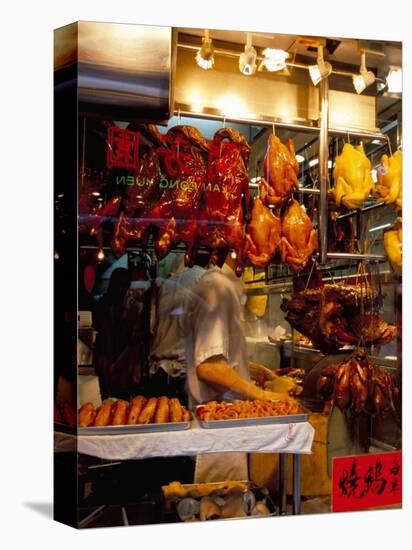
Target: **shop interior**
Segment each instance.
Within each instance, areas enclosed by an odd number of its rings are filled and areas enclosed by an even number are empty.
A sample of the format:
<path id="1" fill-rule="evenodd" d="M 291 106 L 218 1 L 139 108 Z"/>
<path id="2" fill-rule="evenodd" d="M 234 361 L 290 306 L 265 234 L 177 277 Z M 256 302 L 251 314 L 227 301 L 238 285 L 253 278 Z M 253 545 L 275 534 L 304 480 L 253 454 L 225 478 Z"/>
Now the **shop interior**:
<path id="1" fill-rule="evenodd" d="M 166 333 L 155 336 L 161 312 L 160 300 L 173 278 L 200 265 L 206 271 L 229 261 L 243 287 L 242 320 L 252 383 L 263 389 L 284 392 L 301 404 L 314 431 L 311 453 L 298 459 L 275 453 L 248 453 L 248 481 L 258 488 L 245 496 L 247 516 L 257 500 L 265 503 L 265 515 L 331 512 L 331 477 L 334 458 L 397 451 L 402 448 L 401 411 L 402 375 L 402 180 L 402 44 L 398 42 L 182 28 L 169 29 L 142 27 L 140 45 L 123 28 L 124 53 L 133 40 L 141 55 L 138 61 L 142 84 L 135 93 L 137 106 L 130 106 L 130 83 L 113 70 L 115 61 L 108 59 L 104 77 L 99 77 L 99 60 L 87 65 L 88 84 L 79 80 L 77 244 L 78 303 L 76 351 L 62 338 L 62 355 L 55 387 L 57 426 L 68 425 L 70 402 L 76 403 L 73 414 L 90 401 L 96 412 L 105 400 L 116 399 L 131 403 L 135 396 L 177 399 L 189 413 L 194 410 L 188 395 L 185 368 L 174 355 L 165 359 L 156 354 L 168 338 Z M 172 483 L 193 484 L 194 456 L 156 456 L 146 459 L 114 460 L 79 451 L 78 461 L 79 527 L 155 523 L 192 520 L 197 512 L 165 497 Z M 55 262 L 57 272 L 64 273 L 68 248 L 67 225 L 74 220 L 67 198 L 76 183 L 63 180 L 55 186 Z M 229 142 L 242 153 L 233 177 L 236 182 L 247 179 L 246 189 L 233 188 L 226 196 L 218 181 L 225 169 L 221 164 L 213 173 L 212 148 Z M 115 146 L 108 136 L 120 129 L 139 135 L 139 169 L 116 163 Z M 275 155 L 283 159 L 293 156 L 294 177 L 283 175 L 284 188 L 275 187 Z M 117 77 L 118 95 L 92 84 L 102 78 L 109 82 L 112 70 Z M 84 31 L 84 43 L 98 49 L 101 45 L 92 28 Z M 198 203 L 191 202 L 190 181 L 201 178 Z M 133 51 L 124 60 L 129 72 Z M 64 454 L 55 448 L 64 471 Z M 217 184 L 217 204 L 210 196 Z M 200 177 L 196 161 L 205 167 Z M 294 486 L 299 473 L 299 494 Z M 119 301 L 107 303 L 109 294 Z"/>

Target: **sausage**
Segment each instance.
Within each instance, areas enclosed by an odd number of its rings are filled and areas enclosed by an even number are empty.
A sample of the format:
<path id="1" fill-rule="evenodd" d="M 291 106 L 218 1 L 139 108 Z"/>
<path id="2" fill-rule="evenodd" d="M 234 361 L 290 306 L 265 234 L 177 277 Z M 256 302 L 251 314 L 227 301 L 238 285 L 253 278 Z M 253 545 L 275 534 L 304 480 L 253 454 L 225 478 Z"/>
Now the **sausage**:
<path id="1" fill-rule="evenodd" d="M 182 422 L 183 416 L 183 410 L 181 405 L 178 399 L 177 398 L 173 398 L 169 400 L 170 416 L 170 421 L 173 422 Z"/>
<path id="2" fill-rule="evenodd" d="M 122 425 L 126 424 L 128 409 L 129 404 L 126 401 L 118 399 L 113 406 L 113 418 L 111 424 L 114 425 Z"/>
<path id="3" fill-rule="evenodd" d="M 94 407 L 92 403 L 88 402 L 81 407 L 79 411 L 79 418 L 78 416 L 79 427 L 88 427 L 93 425 L 96 417 L 96 413 Z"/>
<path id="4" fill-rule="evenodd" d="M 142 396 L 140 395 L 133 398 L 130 405 L 129 414 L 127 422 L 127 424 L 136 424 L 139 416 L 142 411 L 143 408 L 146 403 L 146 399 Z"/>
<path id="5" fill-rule="evenodd" d="M 136 423 L 143 424 L 148 424 L 152 422 L 155 416 L 158 398 L 153 397 L 148 400 L 138 418 L 138 422 Z"/>
<path id="6" fill-rule="evenodd" d="M 157 408 L 155 418 L 155 423 L 168 423 L 169 421 L 169 401 L 167 397 L 163 396 L 158 399 L 158 401 Z"/>
<path id="7" fill-rule="evenodd" d="M 110 424 L 112 412 L 112 402 L 108 400 L 105 400 L 100 407 L 97 412 L 94 426 L 106 426 Z"/>

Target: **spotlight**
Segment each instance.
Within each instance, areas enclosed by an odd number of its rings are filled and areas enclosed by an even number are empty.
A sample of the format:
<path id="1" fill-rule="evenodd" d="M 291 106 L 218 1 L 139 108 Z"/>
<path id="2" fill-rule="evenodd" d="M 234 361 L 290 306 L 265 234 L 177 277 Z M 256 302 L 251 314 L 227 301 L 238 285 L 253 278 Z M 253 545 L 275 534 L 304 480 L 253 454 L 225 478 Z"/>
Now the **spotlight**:
<path id="1" fill-rule="evenodd" d="M 391 67 L 388 74 L 386 78 L 388 86 L 388 92 L 393 93 L 402 93 L 402 69 L 393 67 Z"/>
<path id="2" fill-rule="evenodd" d="M 240 55 L 239 60 L 239 69 L 241 73 L 247 76 L 253 75 L 256 70 L 256 64 L 257 54 L 256 50 L 252 47 L 252 38 L 251 33 L 246 33 L 246 43 L 244 52 Z"/>
<path id="3" fill-rule="evenodd" d="M 267 48 L 262 51 L 264 57 L 259 67 L 260 71 L 264 66 L 269 72 L 273 72 L 280 71 L 286 68 L 286 59 L 290 56 L 285 50 Z"/>
<path id="4" fill-rule="evenodd" d="M 360 73 L 357 75 L 353 75 L 353 83 L 355 90 L 357 94 L 361 94 L 366 88 L 375 82 L 375 76 L 373 72 L 366 69 L 366 56 L 365 52 L 361 52 L 361 56 Z"/>
<path id="5" fill-rule="evenodd" d="M 332 67 L 330 63 L 324 61 L 323 56 L 323 46 L 318 46 L 317 64 L 309 66 L 309 70 L 310 76 L 312 81 L 315 86 L 322 80 L 330 75 L 332 71 Z"/>
<path id="6" fill-rule="evenodd" d="M 204 36 L 202 38 L 202 44 L 201 48 L 197 51 L 195 59 L 198 66 L 203 69 L 207 70 L 212 68 L 214 64 L 214 50 L 211 39 L 209 36 L 209 31 L 205 30 Z"/>

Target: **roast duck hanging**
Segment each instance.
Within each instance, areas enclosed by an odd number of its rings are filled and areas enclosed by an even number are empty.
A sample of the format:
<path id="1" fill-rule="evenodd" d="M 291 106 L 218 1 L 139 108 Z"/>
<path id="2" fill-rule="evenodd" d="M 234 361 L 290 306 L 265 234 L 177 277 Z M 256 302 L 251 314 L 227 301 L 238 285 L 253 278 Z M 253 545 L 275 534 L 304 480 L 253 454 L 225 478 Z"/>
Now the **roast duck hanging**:
<path id="1" fill-rule="evenodd" d="M 361 209 L 364 205 L 365 201 L 374 190 L 374 184 L 371 172 L 371 163 L 365 154 L 362 146 L 360 145 L 354 147 L 350 144 L 346 143 L 343 148 L 342 153 L 336 157 L 336 162 L 333 175 L 335 186 L 332 191 L 337 207 L 342 205 L 348 209 Z"/>
<path id="2" fill-rule="evenodd" d="M 279 246 L 281 239 L 281 220 L 264 204 L 267 191 L 267 185 L 263 183 L 260 190 L 260 196 L 254 200 L 251 216 L 251 221 L 248 225 L 245 240 L 245 246 L 244 255 L 252 266 L 259 268 L 264 268 L 270 262 Z"/>
<path id="3" fill-rule="evenodd" d="M 379 197 L 387 204 L 393 204 L 398 210 L 402 210 L 402 154 L 399 150 L 389 157 L 386 154 L 382 155 L 380 165 L 377 171 L 377 175 L 378 183 L 376 187 L 376 191 Z"/>
<path id="4" fill-rule="evenodd" d="M 208 150 L 208 143 L 196 128 L 188 126 L 175 126 L 168 131 L 155 151 L 158 174 L 156 182 L 158 193 L 154 200 L 146 202 L 146 208 L 136 213 L 136 217 L 132 220 L 123 215 L 119 221 L 113 240 L 113 248 L 121 253 L 124 249 L 124 243 L 128 240 L 136 240 L 144 242 L 150 229 L 154 229 L 156 254 L 160 260 L 178 243 L 183 242 L 186 246 L 185 263 L 189 264 L 189 256 L 196 238 L 197 230 L 198 205 L 206 180 L 206 164 L 201 152 Z"/>
<path id="5" fill-rule="evenodd" d="M 301 271 L 306 265 L 311 255 L 317 251 L 318 245 L 317 235 L 311 221 L 304 208 L 296 200 L 292 200 L 289 205 L 282 219 L 282 235 L 280 243 L 281 262 L 286 264 L 295 272 Z"/>
<path id="6" fill-rule="evenodd" d="M 268 191 L 265 198 L 265 204 L 279 206 L 285 203 L 291 195 L 294 190 L 298 191 L 298 181 L 297 177 L 299 169 L 295 154 L 293 142 L 290 138 L 286 147 L 275 134 L 269 134 L 268 146 L 264 161 L 264 170 L 265 178 L 268 184 Z"/>
<path id="7" fill-rule="evenodd" d="M 322 370 L 317 383 L 317 393 L 325 400 L 334 402 L 342 411 L 347 410 L 355 414 L 361 413 L 382 416 L 386 413 L 396 413 L 396 407 L 399 395 L 399 384 L 394 374 L 377 366 L 368 356 L 365 350 L 360 348 L 353 353 L 338 365 L 330 365 Z"/>
<path id="8" fill-rule="evenodd" d="M 297 330 L 311 341 L 314 347 L 326 354 L 335 352 L 343 346 L 348 345 L 357 345 L 361 339 L 365 345 L 383 345 L 388 343 L 396 337 L 396 326 L 387 323 L 377 309 L 378 301 L 373 295 L 370 285 L 324 284 L 316 288 L 309 288 L 302 291 L 294 292 L 290 299 L 284 299 L 280 307 L 286 314 L 286 320 Z"/>
<path id="9" fill-rule="evenodd" d="M 250 147 L 245 137 L 235 129 L 229 128 L 221 128 L 215 133 L 210 147 L 208 161 L 207 184 L 204 190 L 200 211 L 199 231 L 198 244 L 208 247 L 212 253 L 212 262 L 223 251 L 233 250 L 236 255 L 236 273 L 240 274 L 242 267 L 242 254 L 244 246 L 244 213 L 249 211 L 251 198 L 249 188 L 248 164 L 250 152 Z"/>

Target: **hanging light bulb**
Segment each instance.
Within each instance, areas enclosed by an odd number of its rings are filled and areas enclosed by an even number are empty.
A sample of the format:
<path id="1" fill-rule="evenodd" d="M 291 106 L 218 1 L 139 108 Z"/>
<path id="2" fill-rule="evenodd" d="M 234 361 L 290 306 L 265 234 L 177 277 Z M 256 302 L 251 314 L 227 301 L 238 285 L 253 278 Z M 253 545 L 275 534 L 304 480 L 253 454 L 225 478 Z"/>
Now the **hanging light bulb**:
<path id="1" fill-rule="evenodd" d="M 355 90 L 357 94 L 361 94 L 366 88 L 375 82 L 375 76 L 373 72 L 367 70 L 366 65 L 366 56 L 365 52 L 361 52 L 361 56 L 360 73 L 356 75 L 353 75 L 353 83 Z"/>
<path id="2" fill-rule="evenodd" d="M 388 74 L 386 78 L 388 87 L 388 92 L 393 93 L 402 93 L 402 69 L 393 67 L 391 67 Z"/>
<path id="3" fill-rule="evenodd" d="M 264 57 L 260 64 L 259 69 L 260 71 L 264 67 L 270 72 L 280 71 L 286 68 L 286 59 L 290 56 L 285 50 L 267 48 L 262 51 Z"/>
<path id="4" fill-rule="evenodd" d="M 100 261 L 102 261 L 105 257 L 104 252 L 102 248 L 101 247 L 98 251 L 97 255 L 97 259 Z"/>
<path id="5" fill-rule="evenodd" d="M 203 69 L 207 70 L 213 68 L 214 62 L 214 50 L 211 39 L 209 35 L 209 31 L 206 29 L 202 38 L 202 44 L 201 48 L 197 51 L 195 59 L 198 66 Z"/>
<path id="6" fill-rule="evenodd" d="M 246 43 L 244 51 L 239 58 L 239 69 L 241 73 L 247 76 L 253 75 L 255 73 L 257 65 L 256 66 L 257 53 L 255 49 L 252 45 L 252 37 L 251 33 L 246 33 Z"/>
<path id="7" fill-rule="evenodd" d="M 309 66 L 309 73 L 312 81 L 315 86 L 322 80 L 330 75 L 332 71 L 332 67 L 330 63 L 324 61 L 323 54 L 323 46 L 318 46 L 317 64 Z"/>

